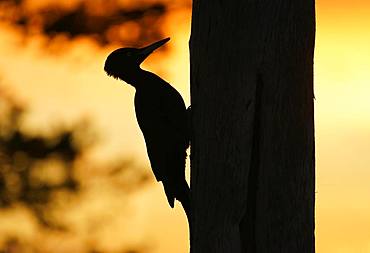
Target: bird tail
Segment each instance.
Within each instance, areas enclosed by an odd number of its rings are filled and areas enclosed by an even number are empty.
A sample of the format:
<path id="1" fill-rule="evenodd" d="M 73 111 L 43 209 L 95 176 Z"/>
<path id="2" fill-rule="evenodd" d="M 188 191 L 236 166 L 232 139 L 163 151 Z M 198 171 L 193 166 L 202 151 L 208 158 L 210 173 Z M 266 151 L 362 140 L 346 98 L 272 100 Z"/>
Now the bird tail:
<path id="1" fill-rule="evenodd" d="M 174 185 L 170 183 L 163 182 L 163 184 L 165 192 L 168 202 L 172 209 L 174 206 L 174 202 L 175 198 L 181 203 L 188 218 L 189 220 L 190 216 L 190 189 L 185 179 L 180 183 Z"/>
<path id="2" fill-rule="evenodd" d="M 163 185 L 166 197 L 167 197 L 168 202 L 172 209 L 173 207 L 174 209 L 174 199 L 175 201 L 174 187 L 168 183 L 163 181 Z"/>

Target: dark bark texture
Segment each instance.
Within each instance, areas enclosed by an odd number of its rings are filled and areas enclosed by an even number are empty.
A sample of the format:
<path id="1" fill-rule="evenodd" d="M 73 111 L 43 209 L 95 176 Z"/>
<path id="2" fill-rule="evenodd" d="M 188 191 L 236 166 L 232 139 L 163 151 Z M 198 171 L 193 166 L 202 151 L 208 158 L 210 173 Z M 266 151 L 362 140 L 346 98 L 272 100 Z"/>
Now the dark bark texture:
<path id="1" fill-rule="evenodd" d="M 311 253 L 315 251 L 314 228 L 315 171 L 314 152 L 313 61 L 315 30 L 315 8 L 313 0 L 194 0 L 190 43 L 191 71 L 192 138 L 191 145 L 191 190 L 192 206 L 191 229 L 191 253 L 237 253 L 241 252 L 256 253 Z"/>

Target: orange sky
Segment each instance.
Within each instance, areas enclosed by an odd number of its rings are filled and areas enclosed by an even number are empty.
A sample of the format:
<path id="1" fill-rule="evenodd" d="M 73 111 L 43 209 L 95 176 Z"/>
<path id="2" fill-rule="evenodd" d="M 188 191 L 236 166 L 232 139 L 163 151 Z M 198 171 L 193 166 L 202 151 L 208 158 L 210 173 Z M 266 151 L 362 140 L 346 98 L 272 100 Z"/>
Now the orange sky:
<path id="1" fill-rule="evenodd" d="M 370 252 L 370 159 L 369 155 L 370 147 L 370 47 L 370 2 L 358 0 L 354 1 L 344 1 L 317 1 L 317 34 L 315 58 L 315 77 L 316 109 L 317 187 L 316 224 L 317 252 Z"/>
<path id="2" fill-rule="evenodd" d="M 370 78 L 370 2 L 363 0 L 347 1 L 343 0 L 331 1 L 317 1 L 317 33 L 315 57 L 316 133 L 317 180 L 316 233 L 318 253 L 370 253 Z M 69 122 L 85 115 L 92 117 L 101 134 L 103 142 L 91 155 L 96 160 L 123 154 L 136 157 L 140 164 L 148 165 L 143 139 L 135 121 L 133 106 L 133 89 L 111 78 L 106 77 L 102 69 L 104 59 L 112 48 L 101 49 L 86 39 L 81 39 L 67 45 L 60 56 L 45 54 L 41 45 L 43 37 L 35 37 L 25 45 L 18 47 L 22 40 L 15 31 L 0 23 L 0 65 L 2 82 L 10 85 L 12 90 L 30 106 L 30 114 L 25 120 L 25 126 L 29 129 L 44 129 L 54 122 Z M 128 222 L 127 216 L 118 218 L 111 224 L 114 232 L 109 227 L 98 235 L 102 241 L 97 243 L 113 245 L 117 244 L 149 242 L 149 252 L 187 252 L 187 230 L 183 214 L 179 208 L 174 213 L 168 208 L 160 186 L 155 183 L 134 194 L 130 201 L 136 213 L 132 213 Z M 155 54 L 143 66 L 158 73 L 177 88 L 189 104 L 189 66 L 188 48 L 190 13 L 180 11 L 169 15 L 166 30 L 171 38 L 171 51 L 162 56 Z M 106 213 L 101 207 L 120 206 L 115 190 L 106 186 L 102 188 L 92 189 L 88 199 L 73 210 L 69 219 L 82 220 L 97 212 Z M 14 230 L 7 220 L 13 215 L 24 224 L 30 224 L 23 232 L 31 231 L 28 236 L 32 237 L 32 223 L 24 223 L 25 216 L 21 210 L 16 214 L 4 214 L 0 218 L 0 233 L 7 229 Z M 79 228 L 82 240 L 87 240 L 82 222 Z M 135 232 L 126 238 L 117 235 L 117 230 L 126 236 L 129 230 Z M 80 244 L 74 240 L 68 240 L 73 247 Z M 159 229 L 156 225 L 161 222 L 166 224 Z M 37 239 L 44 241 L 44 237 L 38 235 Z M 50 239 L 50 246 L 56 239 Z M 148 205 L 152 211 L 147 213 Z"/>

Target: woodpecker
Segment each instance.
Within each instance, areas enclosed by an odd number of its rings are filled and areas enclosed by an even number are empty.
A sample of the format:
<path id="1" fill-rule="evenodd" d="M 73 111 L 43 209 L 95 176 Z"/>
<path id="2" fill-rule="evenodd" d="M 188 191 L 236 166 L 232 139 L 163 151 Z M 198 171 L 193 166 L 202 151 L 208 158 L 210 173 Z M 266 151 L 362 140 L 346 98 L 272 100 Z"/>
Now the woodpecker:
<path id="1" fill-rule="evenodd" d="M 185 104 L 182 97 L 175 88 L 155 74 L 145 70 L 141 69 L 140 65 L 152 52 L 166 43 L 171 38 L 167 38 L 142 48 L 120 48 L 112 52 L 106 59 L 104 69 L 107 75 L 123 81 L 131 85 L 136 89 L 134 101 L 136 117 L 139 126 L 143 134 L 151 167 L 157 181 L 162 182 L 169 205 L 173 208 L 175 199 L 181 202 L 186 214 L 189 219 L 190 207 L 190 190 L 185 178 L 185 170 L 186 150 L 189 145 L 189 139 L 187 119 L 188 115 Z"/>

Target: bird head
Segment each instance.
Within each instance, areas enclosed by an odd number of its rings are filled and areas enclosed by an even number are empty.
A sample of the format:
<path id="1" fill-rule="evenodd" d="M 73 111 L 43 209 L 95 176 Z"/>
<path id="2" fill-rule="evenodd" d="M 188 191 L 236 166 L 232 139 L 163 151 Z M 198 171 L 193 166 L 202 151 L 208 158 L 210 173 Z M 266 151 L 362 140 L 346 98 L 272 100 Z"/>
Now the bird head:
<path id="1" fill-rule="evenodd" d="M 171 39 L 167 38 L 162 40 L 161 40 L 142 48 L 121 48 L 117 49 L 110 54 L 106 59 L 104 69 L 107 74 L 115 78 L 120 79 L 129 83 L 133 83 L 133 79 L 140 69 L 140 64 L 155 50 L 163 45 Z"/>

